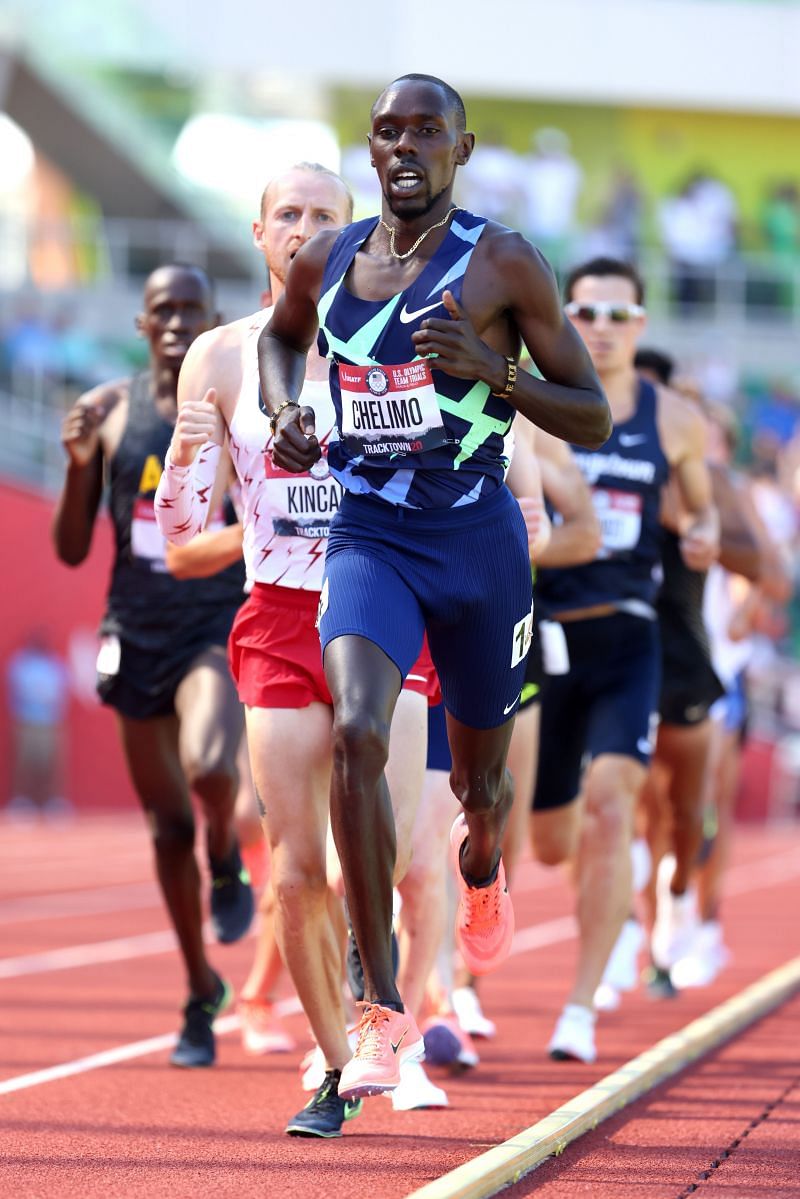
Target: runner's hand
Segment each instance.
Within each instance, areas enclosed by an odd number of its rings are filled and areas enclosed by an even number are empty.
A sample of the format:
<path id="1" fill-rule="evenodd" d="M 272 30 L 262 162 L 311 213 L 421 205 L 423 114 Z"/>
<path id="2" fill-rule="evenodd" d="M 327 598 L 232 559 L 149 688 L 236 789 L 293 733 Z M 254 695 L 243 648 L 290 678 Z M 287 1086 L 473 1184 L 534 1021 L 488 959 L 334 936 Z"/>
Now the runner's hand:
<path id="1" fill-rule="evenodd" d="M 67 414 L 62 423 L 61 437 L 62 443 L 69 457 L 71 465 L 80 468 L 86 467 L 96 455 L 100 445 L 99 430 L 108 413 L 108 406 L 104 404 L 87 404 L 79 400 Z"/>
<path id="2" fill-rule="evenodd" d="M 420 329 L 411 335 L 417 353 L 424 357 L 434 355 L 436 359 L 430 364 L 433 369 L 440 369 L 456 377 L 481 380 L 489 384 L 492 390 L 503 391 L 507 377 L 507 364 L 505 358 L 478 337 L 470 320 L 450 291 L 443 291 L 443 304 L 451 319 L 426 318 L 421 324 Z"/>
<path id="3" fill-rule="evenodd" d="M 707 571 L 717 559 L 719 554 L 719 539 L 715 532 L 707 523 L 703 522 L 689 528 L 680 541 L 680 549 L 684 562 L 689 569 L 700 572 Z"/>
<path id="4" fill-rule="evenodd" d="M 170 448 L 170 458 L 174 465 L 185 468 L 191 466 L 200 447 L 207 442 L 213 440 L 217 428 L 218 414 L 216 403 L 216 391 L 212 388 L 207 391 L 201 400 L 189 400 L 180 406 Z"/>
<path id="5" fill-rule="evenodd" d="M 533 563 L 543 553 L 549 543 L 552 531 L 552 525 L 542 500 L 535 496 L 524 496 L 517 499 L 525 522 L 528 537 L 529 555 Z"/>
<path id="6" fill-rule="evenodd" d="M 315 415 L 312 407 L 302 407 L 290 406 L 285 409 L 277 419 L 275 433 L 272 444 L 272 453 L 274 461 L 279 467 L 292 473 L 305 473 L 321 458 L 321 448 L 315 434 Z"/>

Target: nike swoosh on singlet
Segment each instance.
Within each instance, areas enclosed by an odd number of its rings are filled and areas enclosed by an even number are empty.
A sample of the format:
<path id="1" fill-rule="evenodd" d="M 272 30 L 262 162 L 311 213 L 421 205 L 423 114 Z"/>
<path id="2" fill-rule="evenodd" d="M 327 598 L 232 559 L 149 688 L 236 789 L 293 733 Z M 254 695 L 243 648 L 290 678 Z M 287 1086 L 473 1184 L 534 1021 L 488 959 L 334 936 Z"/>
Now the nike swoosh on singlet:
<path id="1" fill-rule="evenodd" d="M 504 708 L 504 715 L 508 715 L 521 697 L 521 691 L 520 693 L 511 703 L 511 704 Z"/>
<path id="2" fill-rule="evenodd" d="M 442 301 L 440 301 L 412 312 L 408 312 L 405 304 L 399 314 L 400 323 L 410 323 L 422 315 L 442 305 Z"/>
<path id="3" fill-rule="evenodd" d="M 620 433 L 619 438 L 620 444 L 625 447 L 630 447 L 644 443 L 646 440 L 646 434 L 626 434 Z"/>

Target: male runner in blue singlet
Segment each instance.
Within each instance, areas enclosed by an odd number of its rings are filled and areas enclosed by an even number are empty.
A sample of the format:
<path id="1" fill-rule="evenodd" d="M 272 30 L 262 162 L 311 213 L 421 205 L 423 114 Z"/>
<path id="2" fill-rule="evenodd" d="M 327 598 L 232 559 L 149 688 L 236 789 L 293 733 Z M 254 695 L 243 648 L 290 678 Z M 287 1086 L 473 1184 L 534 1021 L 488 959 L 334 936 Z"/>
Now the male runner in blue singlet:
<path id="1" fill-rule="evenodd" d="M 355 1054 L 342 1071 L 340 1095 L 370 1094 L 397 1086 L 400 1060 L 421 1054 L 423 1041 L 394 984 L 390 950 L 394 832 L 384 775 L 390 723 L 401 682 L 416 657 L 426 629 L 443 690 L 453 762 L 451 784 L 464 809 L 451 834 L 461 882 L 457 937 L 469 969 L 483 973 L 501 961 L 510 947 L 514 921 L 498 851 L 511 800 L 504 763 L 523 680 L 531 626 L 531 580 L 524 520 L 504 483 L 503 442 L 515 410 L 556 435 L 596 448 L 610 433 L 609 409 L 585 349 L 561 311 L 551 273 L 541 257 L 520 235 L 452 206 L 455 168 L 468 162 L 473 146 L 460 97 L 443 81 L 413 74 L 392 82 L 372 105 L 370 147 L 383 193 L 382 214 L 334 234 L 322 233 L 298 253 L 288 274 L 284 293 L 259 341 L 262 391 L 272 407 L 275 458 L 285 470 L 304 471 L 320 456 L 311 412 L 298 406 L 306 353 L 320 330 L 319 345 L 328 358 L 339 440 L 330 442 L 328 461 L 346 492 L 330 533 L 319 613 L 324 666 L 334 705 L 334 762 L 330 810 L 355 934 L 364 968 L 366 1004 Z M 521 341 L 528 347 L 545 380 L 516 372 Z"/>
<path id="2" fill-rule="evenodd" d="M 638 376 L 633 365 L 636 342 L 645 324 L 644 285 L 633 267 L 613 259 L 599 258 L 574 269 L 565 283 L 566 312 L 584 337 L 608 396 L 614 419 L 614 433 L 600 452 L 576 451 L 576 459 L 591 489 L 602 532 L 602 545 L 594 560 L 584 565 L 540 571 L 536 592 L 554 642 L 551 658 L 562 656 L 561 672 L 544 674 L 540 759 L 534 803 L 534 848 L 541 860 L 553 864 L 575 857 L 580 941 L 575 981 L 548 1048 L 554 1059 L 595 1060 L 593 997 L 631 904 L 631 840 L 635 801 L 644 781 L 655 738 L 660 660 L 655 602 L 661 575 L 661 502 L 663 485 L 673 479 L 682 505 L 678 547 L 687 567 L 706 570 L 718 550 L 718 520 L 704 458 L 705 428 L 697 412 L 679 396 L 658 390 Z"/>

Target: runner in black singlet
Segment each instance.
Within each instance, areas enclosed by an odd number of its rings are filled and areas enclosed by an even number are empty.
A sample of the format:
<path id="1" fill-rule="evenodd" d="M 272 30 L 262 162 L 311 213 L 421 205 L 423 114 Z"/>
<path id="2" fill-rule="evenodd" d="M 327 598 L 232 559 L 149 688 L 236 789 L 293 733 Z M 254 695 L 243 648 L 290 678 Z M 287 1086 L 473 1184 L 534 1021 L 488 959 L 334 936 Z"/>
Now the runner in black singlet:
<path id="1" fill-rule="evenodd" d="M 96 388 L 80 398 L 64 420 L 62 439 L 70 461 L 54 522 L 55 549 L 63 562 L 76 567 L 87 557 L 107 473 L 116 550 L 98 660 L 98 688 L 102 701 L 115 709 L 132 782 L 152 828 L 157 874 L 188 974 L 189 997 L 184 1010 L 184 1025 L 171 1061 L 177 1066 L 207 1066 L 215 1060 L 213 1020 L 231 998 L 230 988 L 209 965 L 203 944 L 199 873 L 194 852 L 195 828 L 190 793 L 195 790 L 206 816 L 208 857 L 212 875 L 211 914 L 219 940 L 229 942 L 244 936 L 253 914 L 252 894 L 232 827 L 237 783 L 235 758 L 243 727 L 242 711 L 228 671 L 225 646 L 233 619 L 243 597 L 244 572 L 240 563 L 209 579 L 178 581 L 165 571 L 165 543 L 155 524 L 153 501 L 177 412 L 177 377 L 193 338 L 216 323 L 211 282 L 205 272 L 191 266 L 171 265 L 156 269 L 146 281 L 143 312 L 136 323 L 150 346 L 150 371 Z"/>

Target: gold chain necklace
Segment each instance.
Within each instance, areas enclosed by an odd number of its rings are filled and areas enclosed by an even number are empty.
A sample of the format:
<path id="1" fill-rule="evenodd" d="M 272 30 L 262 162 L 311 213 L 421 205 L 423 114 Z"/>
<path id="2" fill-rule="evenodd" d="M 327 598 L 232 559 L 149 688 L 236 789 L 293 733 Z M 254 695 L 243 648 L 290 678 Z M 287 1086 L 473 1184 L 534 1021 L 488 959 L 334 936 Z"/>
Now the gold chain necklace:
<path id="1" fill-rule="evenodd" d="M 426 237 L 434 230 L 444 225 L 455 211 L 457 211 L 457 206 L 452 206 L 443 218 L 430 227 L 421 234 L 410 248 L 410 249 L 403 253 L 398 253 L 395 248 L 396 230 L 389 225 L 381 218 L 380 223 L 389 234 L 389 251 L 391 256 L 399 260 L 403 260 L 411 256 L 418 248 Z"/>

